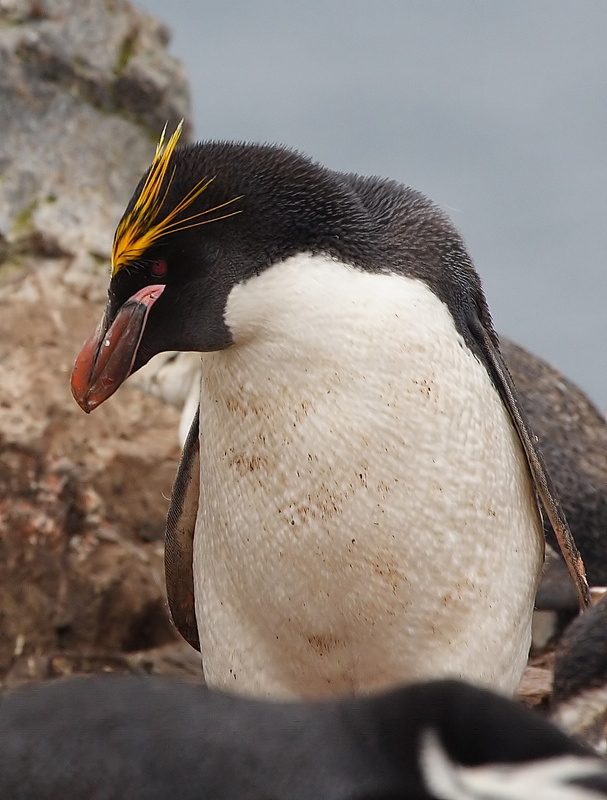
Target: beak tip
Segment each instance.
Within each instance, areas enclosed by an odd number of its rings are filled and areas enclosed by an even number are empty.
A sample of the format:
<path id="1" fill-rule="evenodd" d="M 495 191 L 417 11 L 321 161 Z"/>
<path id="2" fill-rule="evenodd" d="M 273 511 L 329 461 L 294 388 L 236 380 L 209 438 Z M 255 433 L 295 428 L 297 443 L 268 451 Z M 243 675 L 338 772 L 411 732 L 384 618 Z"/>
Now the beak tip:
<path id="1" fill-rule="evenodd" d="M 79 407 L 86 413 L 89 414 L 98 404 L 91 400 L 86 395 L 78 397 L 74 393 L 74 398 Z"/>

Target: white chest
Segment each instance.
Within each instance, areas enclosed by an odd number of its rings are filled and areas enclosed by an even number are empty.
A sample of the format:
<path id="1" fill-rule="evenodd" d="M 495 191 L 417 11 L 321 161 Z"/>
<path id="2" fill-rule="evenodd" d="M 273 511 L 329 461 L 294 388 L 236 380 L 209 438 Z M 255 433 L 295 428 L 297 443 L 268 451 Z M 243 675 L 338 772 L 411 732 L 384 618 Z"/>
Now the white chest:
<path id="1" fill-rule="evenodd" d="M 400 277 L 364 273 L 325 259 L 300 255 L 233 289 L 225 315 L 236 342 L 228 351 L 204 355 L 201 391 L 201 493 L 194 548 L 195 604 L 208 683 L 247 693 L 289 697 L 366 691 L 413 679 L 453 673 L 509 690 L 515 689 L 527 655 L 533 599 L 542 555 L 541 526 L 524 458 L 508 415 L 486 372 L 458 335 L 448 310 L 423 283 Z"/>

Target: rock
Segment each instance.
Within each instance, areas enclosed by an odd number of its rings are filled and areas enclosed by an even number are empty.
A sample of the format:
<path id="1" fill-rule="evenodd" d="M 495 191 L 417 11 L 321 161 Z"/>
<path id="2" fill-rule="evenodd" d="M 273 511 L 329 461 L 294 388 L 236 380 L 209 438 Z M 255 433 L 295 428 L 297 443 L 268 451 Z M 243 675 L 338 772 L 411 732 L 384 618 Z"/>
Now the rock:
<path id="1" fill-rule="evenodd" d="M 173 677 L 182 681 L 197 683 L 203 682 L 200 657 L 199 653 L 181 639 L 178 643 L 126 655 L 125 657 L 132 670 L 151 675 L 161 675 L 167 677 Z"/>
<path id="2" fill-rule="evenodd" d="M 550 669 L 546 667 L 540 667 L 528 665 L 517 689 L 515 697 L 526 706 L 542 710 L 546 708 L 550 698 L 552 686 L 552 673 Z"/>
<path id="3" fill-rule="evenodd" d="M 189 112 L 187 82 L 182 68 L 166 53 L 167 29 L 123 0 L 113 2 L 66 0 L 0 0 L 0 88 L 3 114 L 0 123 L 0 161 L 3 179 L 0 188 L 0 238 L 4 258 L 0 278 L 11 275 L 33 255 L 40 267 L 63 258 L 59 274 L 63 282 L 87 294 L 91 275 L 106 269 L 114 228 L 133 189 L 150 160 L 155 139 L 166 121 L 172 126 Z"/>
<path id="4" fill-rule="evenodd" d="M 113 232 L 128 199 L 154 153 L 154 143 L 162 127 L 189 116 L 187 83 L 182 68 L 167 53 L 168 29 L 122 0 L 0 0 L 0 89 L 3 110 L 0 125 L 0 553 L 0 681 L 59 673 L 77 664 L 112 668 L 127 661 L 130 652 L 162 646 L 177 640 L 166 610 L 162 546 L 159 540 L 179 452 L 175 443 L 179 415 L 171 408 L 129 387 L 89 419 L 79 410 L 69 393 L 69 376 L 76 353 L 103 307 Z"/>
<path id="5" fill-rule="evenodd" d="M 199 654 L 184 642 L 180 641 L 158 647 L 130 653 L 117 651 L 95 652 L 80 650 L 72 651 L 68 649 L 52 650 L 36 655 L 16 657 L 12 666 L 4 677 L 3 686 L 8 690 L 27 684 L 76 675 L 100 673 L 152 675 L 159 675 L 193 683 L 204 683 Z"/>

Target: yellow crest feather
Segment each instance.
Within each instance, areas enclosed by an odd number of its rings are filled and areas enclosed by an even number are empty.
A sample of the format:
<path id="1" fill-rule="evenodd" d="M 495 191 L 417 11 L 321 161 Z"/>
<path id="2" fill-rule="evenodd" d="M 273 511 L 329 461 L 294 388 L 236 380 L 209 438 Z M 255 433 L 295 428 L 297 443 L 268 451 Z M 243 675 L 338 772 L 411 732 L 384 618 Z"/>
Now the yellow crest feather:
<path id="1" fill-rule="evenodd" d="M 235 211 L 210 219 L 203 219 L 204 216 L 227 206 L 241 198 L 236 197 L 222 204 L 179 220 L 179 215 L 207 188 L 214 179 L 206 177 L 199 181 L 161 221 L 157 219 L 166 198 L 171 184 L 174 172 L 166 180 L 170 161 L 182 131 L 183 119 L 165 144 L 166 124 L 163 130 L 144 184 L 131 210 L 123 217 L 116 230 L 112 247 L 111 270 L 113 276 L 124 266 L 140 257 L 146 250 L 164 235 L 232 216 L 241 212 Z"/>

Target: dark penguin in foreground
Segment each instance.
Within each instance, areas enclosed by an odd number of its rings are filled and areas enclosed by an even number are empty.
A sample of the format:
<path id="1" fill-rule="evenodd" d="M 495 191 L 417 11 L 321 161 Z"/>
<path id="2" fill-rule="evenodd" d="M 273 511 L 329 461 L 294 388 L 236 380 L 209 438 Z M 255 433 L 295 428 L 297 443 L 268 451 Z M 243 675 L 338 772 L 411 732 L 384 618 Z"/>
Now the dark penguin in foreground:
<path id="1" fill-rule="evenodd" d="M 587 800 L 607 796 L 607 765 L 533 712 L 499 696 L 453 681 L 419 684 L 372 698 L 306 703 L 261 702 L 210 691 L 204 688 L 158 679 L 113 676 L 64 681 L 19 691 L 0 703 L 0 796 L 9 800 L 82 800 L 93 797 L 105 800 L 399 800 L 530 800 Z"/>
<path id="2" fill-rule="evenodd" d="M 604 757 L 607 752 L 607 596 L 603 596 L 585 613 L 577 617 L 566 630 L 556 649 L 555 655 L 552 703 L 552 719 L 568 732 L 585 741 Z"/>
<path id="3" fill-rule="evenodd" d="M 392 182 L 333 172 L 281 147 L 211 142 L 176 149 L 179 130 L 158 151 L 115 232 L 108 305 L 102 322 L 77 359 L 72 378 L 73 395 L 87 412 L 99 405 L 131 374 L 161 350 L 202 352 L 201 405 L 185 447 L 174 489 L 167 529 L 167 586 L 173 619 L 189 641 L 202 650 L 206 680 L 213 686 L 251 694 L 287 698 L 366 692 L 405 681 L 452 675 L 513 692 L 525 666 L 530 640 L 532 607 L 542 562 L 544 543 L 536 489 L 563 541 L 568 534 L 501 355 L 478 278 L 459 236 L 441 212 L 419 193 Z M 583 600 L 587 588 L 572 549 L 568 553 Z"/>

